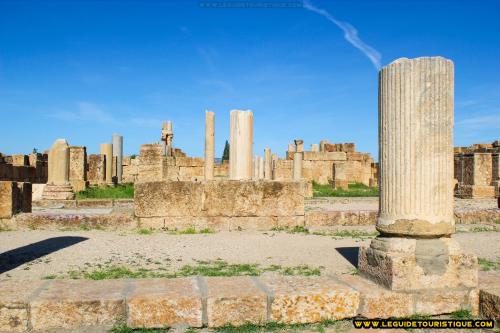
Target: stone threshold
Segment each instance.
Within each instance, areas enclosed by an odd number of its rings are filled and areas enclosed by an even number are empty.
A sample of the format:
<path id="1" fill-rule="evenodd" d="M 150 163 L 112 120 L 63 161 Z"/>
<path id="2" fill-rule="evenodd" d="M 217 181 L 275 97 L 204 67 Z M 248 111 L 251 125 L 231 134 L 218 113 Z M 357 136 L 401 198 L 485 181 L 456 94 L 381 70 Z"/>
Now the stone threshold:
<path id="1" fill-rule="evenodd" d="M 52 330 L 72 332 L 109 328 L 123 322 L 132 328 L 193 327 L 219 327 L 227 325 L 241 325 L 246 323 L 261 324 L 276 322 L 288 324 L 319 322 L 323 320 L 336 320 L 358 317 L 375 318 L 404 317 L 416 314 L 440 315 L 463 309 L 490 317 L 498 316 L 500 303 L 500 276 L 495 274 L 482 274 L 480 289 L 437 290 L 420 293 L 401 293 L 389 291 L 358 275 L 311 277 L 288 276 L 234 277 L 193 277 L 170 279 L 124 279 L 95 281 L 91 280 L 0 280 L 0 332 L 34 332 Z"/>

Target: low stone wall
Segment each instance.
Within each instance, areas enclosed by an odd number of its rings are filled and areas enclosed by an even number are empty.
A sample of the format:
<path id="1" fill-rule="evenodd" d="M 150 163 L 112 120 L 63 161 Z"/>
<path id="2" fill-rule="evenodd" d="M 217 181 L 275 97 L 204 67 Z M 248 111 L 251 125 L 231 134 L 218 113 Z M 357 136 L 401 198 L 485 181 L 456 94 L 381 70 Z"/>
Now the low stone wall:
<path id="1" fill-rule="evenodd" d="M 33 207 L 38 208 L 95 208 L 118 207 L 128 207 L 132 208 L 134 204 L 134 199 L 77 199 L 75 200 L 37 200 L 32 203 Z"/>
<path id="2" fill-rule="evenodd" d="M 135 183 L 135 214 L 139 219 L 141 226 L 157 229 L 162 228 L 183 228 L 192 226 L 198 228 L 211 228 L 217 230 L 230 230 L 247 229 L 268 230 L 274 227 L 304 225 L 304 198 L 310 194 L 311 186 L 309 182 L 275 181 L 243 181 L 222 180 L 218 181 L 171 181 Z"/>
<path id="3" fill-rule="evenodd" d="M 38 280 L 28 281 L 0 280 L 0 332 L 45 331 L 70 332 L 103 331 L 115 325 L 124 324 L 134 328 L 193 327 L 220 327 L 228 325 L 263 324 L 274 322 L 287 324 L 308 323 L 357 317 L 374 318 L 404 317 L 416 314 L 441 315 L 468 308 L 475 316 L 480 312 L 487 318 L 498 318 L 499 282 L 498 275 L 487 274 L 480 277 L 479 289 L 447 289 L 416 293 L 400 293 L 387 290 L 357 275 L 348 275 L 325 277 L 273 276 L 253 277 L 195 277 L 168 279 L 66 280 Z"/>

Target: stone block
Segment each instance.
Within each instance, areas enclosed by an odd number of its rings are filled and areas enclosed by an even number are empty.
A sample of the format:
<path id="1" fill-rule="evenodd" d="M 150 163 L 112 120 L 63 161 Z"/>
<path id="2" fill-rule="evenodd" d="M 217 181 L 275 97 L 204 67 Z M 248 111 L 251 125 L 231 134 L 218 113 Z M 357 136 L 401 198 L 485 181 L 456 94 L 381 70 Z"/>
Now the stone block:
<path id="1" fill-rule="evenodd" d="M 334 189 L 338 189 L 347 190 L 348 188 L 348 181 L 346 180 L 333 180 L 332 182 L 332 186 Z"/>
<path id="2" fill-rule="evenodd" d="M 109 207 L 109 208 L 113 207 L 113 200 L 111 199 L 80 199 L 82 200 L 77 200 L 77 207 L 88 208 L 102 208 Z"/>
<path id="3" fill-rule="evenodd" d="M 0 283 L 0 332 L 24 332 L 28 331 L 29 323 L 29 316 L 28 312 L 30 297 L 35 294 L 38 289 L 49 283 L 49 281 L 31 280 L 2 280 Z"/>
<path id="4" fill-rule="evenodd" d="M 477 259 L 474 255 L 463 252 L 457 242 L 451 238 L 421 239 L 376 237 L 371 243 L 369 247 L 361 247 L 359 253 L 359 268 L 362 273 L 376 282 L 392 290 L 399 291 L 417 291 L 435 288 L 476 288 L 478 283 L 478 266 Z"/>
<path id="5" fill-rule="evenodd" d="M 0 218 L 7 219 L 11 218 L 15 214 L 17 210 L 17 199 L 18 195 L 17 194 L 18 190 L 16 182 L 8 181 L 0 181 Z"/>
<path id="6" fill-rule="evenodd" d="M 481 289 L 479 296 L 479 310 L 481 318 L 495 319 L 496 321 L 500 321 L 500 288 L 496 288 L 494 289 Z"/>
<path id="7" fill-rule="evenodd" d="M 342 275 L 338 278 L 360 293 L 361 303 L 358 313 L 360 315 L 367 318 L 379 318 L 402 317 L 413 315 L 413 296 L 408 293 L 401 293 L 388 290 L 358 275 Z"/>
<path id="8" fill-rule="evenodd" d="M 242 181 L 223 180 L 219 181 L 196 182 L 192 181 L 176 181 L 135 183 L 135 215 L 139 217 L 181 217 L 185 216 L 200 217 L 241 217 L 262 216 L 266 217 L 281 216 L 298 216 L 304 214 L 304 197 L 308 188 L 303 182 L 251 181 Z"/>
<path id="9" fill-rule="evenodd" d="M 347 160 L 347 154 L 344 152 L 311 152 L 305 151 L 303 154 L 303 159 L 305 160 L 320 161 L 343 161 Z"/>
<path id="10" fill-rule="evenodd" d="M 204 160 L 203 158 L 191 157 L 176 157 L 175 160 L 175 165 L 181 167 L 203 167 L 204 165 Z"/>
<path id="11" fill-rule="evenodd" d="M 246 323 L 257 324 L 263 324 L 266 322 L 267 310 L 267 295 L 257 287 L 253 280 L 249 277 L 237 277 L 225 278 L 214 277 L 205 279 L 207 288 L 207 315 L 209 327 L 219 327 L 229 325 L 238 326 Z"/>
<path id="12" fill-rule="evenodd" d="M 125 298 L 124 294 L 126 283 L 124 280 L 104 280 L 98 281 L 76 280 L 54 280 L 48 287 L 42 290 L 39 295 L 30 302 L 31 316 L 31 323 L 34 330 L 75 329 L 85 327 L 110 327 L 120 322 L 124 321 L 126 314 Z"/>
<path id="13" fill-rule="evenodd" d="M 431 315 L 437 315 L 451 313 L 460 310 L 470 310 L 477 313 L 478 295 L 478 289 L 438 289 L 434 290 L 430 289 L 427 291 L 415 294 L 415 313 Z"/>
<path id="14" fill-rule="evenodd" d="M 272 293 L 273 297 L 270 307 L 270 320 L 282 323 L 292 324 L 301 323 L 310 323 L 319 322 L 323 320 L 334 320 L 353 317 L 357 315 L 360 299 L 359 292 L 345 285 L 326 277 L 273 276 L 259 277 L 259 281 Z"/>
<path id="15" fill-rule="evenodd" d="M 17 208 L 19 212 L 28 213 L 32 211 L 32 184 L 28 182 L 24 182 L 20 183 L 17 183 L 18 190 L 17 192 L 18 196 L 17 201 Z"/>
<path id="16" fill-rule="evenodd" d="M 141 279 L 131 281 L 133 288 L 131 295 L 127 298 L 128 312 L 128 325 L 134 328 L 159 328 L 167 326 L 186 325 L 193 327 L 202 327 L 202 304 L 201 297 L 196 278 L 179 278 L 177 279 Z"/>

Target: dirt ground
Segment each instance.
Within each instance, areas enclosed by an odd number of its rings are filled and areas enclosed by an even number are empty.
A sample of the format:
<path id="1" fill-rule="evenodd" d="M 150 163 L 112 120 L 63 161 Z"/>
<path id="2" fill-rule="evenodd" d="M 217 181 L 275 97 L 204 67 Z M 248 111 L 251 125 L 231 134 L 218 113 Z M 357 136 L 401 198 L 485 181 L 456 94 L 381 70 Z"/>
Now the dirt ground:
<path id="1" fill-rule="evenodd" d="M 185 265 L 195 265 L 198 260 L 211 261 L 220 259 L 232 264 L 258 264 L 262 266 L 279 265 L 285 267 L 293 267 L 304 265 L 314 268 L 321 268 L 322 274 L 340 274 L 353 272 L 356 262 L 358 246 L 369 244 L 370 238 L 334 237 L 299 233 L 275 232 L 222 232 L 210 234 L 173 235 L 162 232 L 142 235 L 134 231 L 122 232 L 98 231 L 12 231 L 0 232 L 0 279 L 8 278 L 21 279 L 38 279 L 53 275 L 64 276 L 70 271 L 101 266 L 122 265 L 135 269 L 167 270 L 174 271 Z M 474 253 L 479 257 L 494 260 L 500 259 L 500 232 L 495 231 L 481 232 L 464 232 L 481 226 L 459 226 L 459 232 L 453 236 L 466 249 Z M 370 232 L 375 231 L 374 227 L 345 227 L 342 229 Z"/>

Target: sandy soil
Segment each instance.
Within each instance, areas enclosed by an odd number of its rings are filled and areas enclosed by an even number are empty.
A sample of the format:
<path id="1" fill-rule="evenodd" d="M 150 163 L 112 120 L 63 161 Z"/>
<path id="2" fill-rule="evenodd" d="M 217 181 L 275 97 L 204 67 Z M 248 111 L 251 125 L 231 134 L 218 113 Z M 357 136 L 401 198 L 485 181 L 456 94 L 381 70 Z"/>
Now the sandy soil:
<path id="1" fill-rule="evenodd" d="M 37 279 L 52 275 L 63 275 L 72 270 L 77 270 L 98 265 L 125 265 L 135 269 L 139 268 L 176 270 L 184 265 L 195 264 L 197 260 L 212 260 L 221 259 L 231 263 L 257 263 L 263 266 L 268 266 L 274 264 L 289 267 L 307 265 L 313 268 L 323 267 L 322 272 L 338 274 L 353 272 L 358 246 L 369 243 L 369 239 L 359 239 L 299 234 L 291 234 L 284 232 L 222 232 L 213 234 L 175 235 L 156 233 L 149 235 L 142 235 L 132 232 L 84 231 L 39 231 L 12 231 L 0 233 L 0 278 L 12 278 Z M 475 253 L 480 257 L 495 260 L 500 257 L 500 232 L 462 232 L 454 235 L 463 247 Z M 350 228 L 368 231 L 374 231 L 374 227 Z"/>

